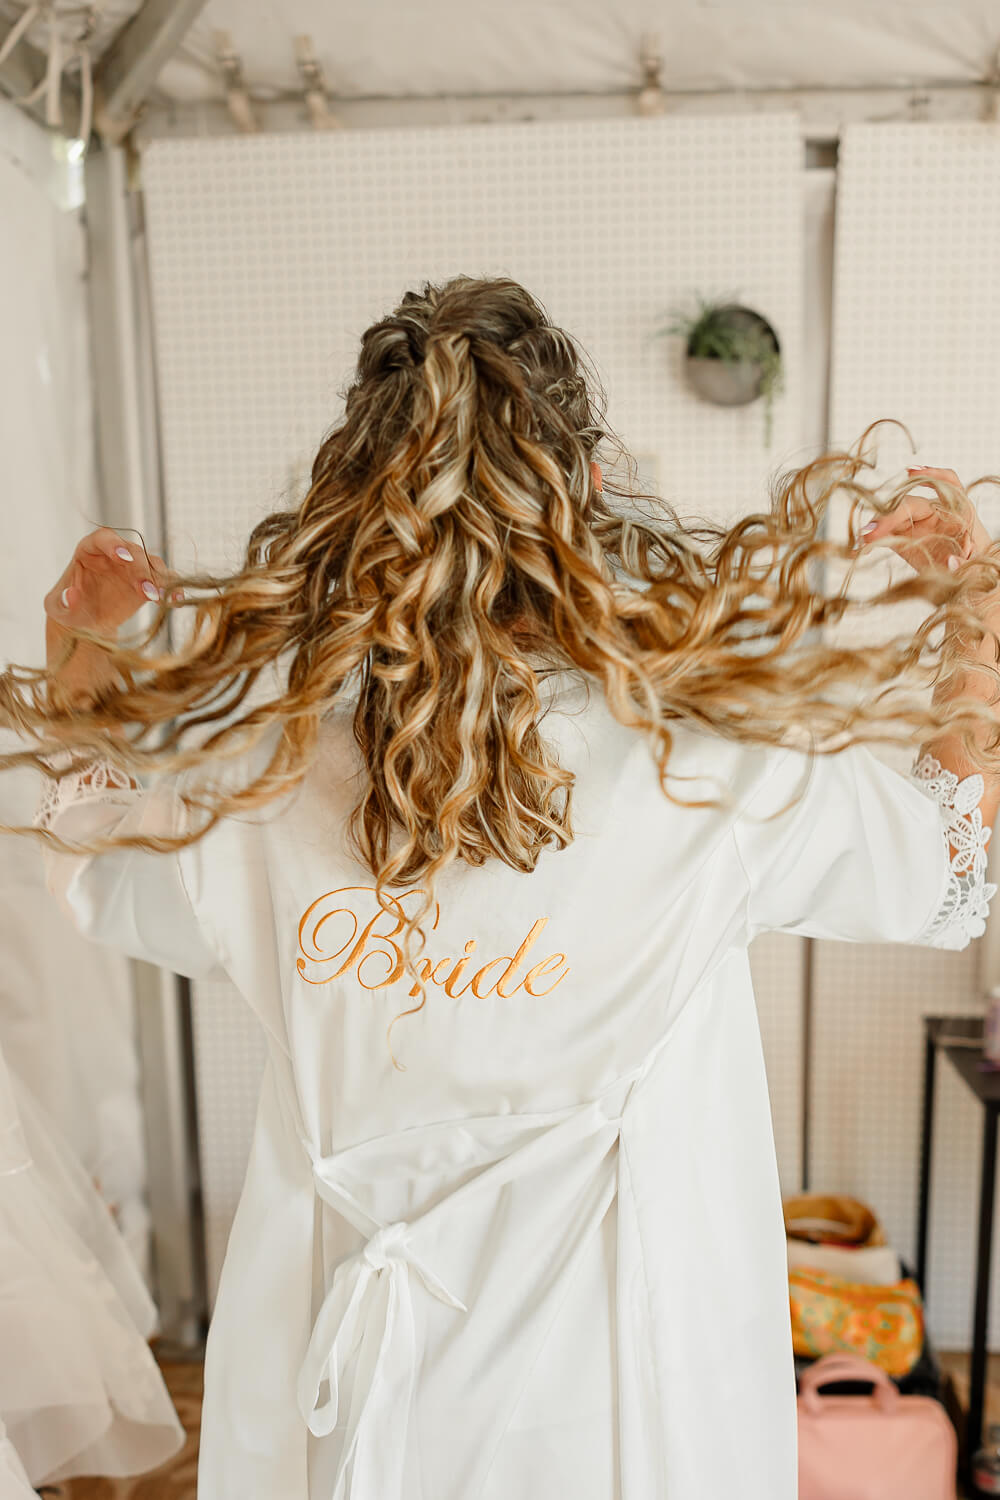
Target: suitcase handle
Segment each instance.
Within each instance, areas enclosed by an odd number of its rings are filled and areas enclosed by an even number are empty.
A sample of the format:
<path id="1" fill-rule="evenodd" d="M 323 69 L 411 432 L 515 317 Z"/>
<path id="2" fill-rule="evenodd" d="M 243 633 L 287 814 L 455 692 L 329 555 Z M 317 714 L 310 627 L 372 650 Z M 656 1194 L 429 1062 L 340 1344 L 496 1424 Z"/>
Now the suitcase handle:
<path id="1" fill-rule="evenodd" d="M 871 1401 L 884 1412 L 892 1411 L 901 1397 L 898 1389 L 884 1370 L 860 1356 L 844 1351 L 826 1355 L 808 1368 L 800 1377 L 800 1400 L 807 1411 L 819 1415 L 823 1404 L 819 1388 L 830 1383 L 851 1381 L 871 1384 L 873 1388 Z"/>

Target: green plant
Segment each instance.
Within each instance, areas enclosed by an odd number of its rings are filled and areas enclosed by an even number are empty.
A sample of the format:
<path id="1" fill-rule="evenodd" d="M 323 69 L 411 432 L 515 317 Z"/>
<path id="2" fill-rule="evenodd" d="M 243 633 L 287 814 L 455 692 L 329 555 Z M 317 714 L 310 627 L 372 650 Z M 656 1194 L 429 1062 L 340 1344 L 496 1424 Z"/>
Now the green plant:
<path id="1" fill-rule="evenodd" d="M 664 335 L 684 337 L 688 357 L 716 359 L 739 365 L 755 365 L 760 369 L 759 393 L 764 399 L 765 423 L 765 445 L 770 446 L 772 433 L 774 400 L 784 387 L 783 362 L 772 331 L 761 317 L 740 306 L 734 297 L 729 299 L 707 298 L 697 293 L 695 310 L 679 307 L 672 310 L 671 321 L 660 330 Z"/>

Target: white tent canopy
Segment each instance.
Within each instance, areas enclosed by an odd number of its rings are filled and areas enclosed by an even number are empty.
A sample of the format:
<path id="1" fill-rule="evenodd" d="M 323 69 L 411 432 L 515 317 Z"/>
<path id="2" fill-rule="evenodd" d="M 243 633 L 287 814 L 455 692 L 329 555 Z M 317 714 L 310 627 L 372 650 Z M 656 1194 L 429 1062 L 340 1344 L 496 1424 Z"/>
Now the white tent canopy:
<path id="1" fill-rule="evenodd" d="M 221 98 L 212 34 L 221 29 L 231 34 L 251 90 L 297 94 L 301 87 L 295 64 L 294 37 L 310 35 L 333 96 L 346 98 L 503 94 L 618 93 L 641 86 L 640 51 L 644 36 L 655 42 L 662 63 L 661 82 L 666 90 L 822 88 L 978 82 L 989 74 L 1000 38 L 1000 14 L 993 0 L 844 0 L 832 5 L 809 0 L 622 0 L 612 4 L 583 0 L 510 0 L 504 5 L 442 0 L 415 6 L 407 0 L 378 0 L 362 7 L 343 0 L 210 0 L 159 79 L 159 88 L 172 100 Z"/>
<path id="2" fill-rule="evenodd" d="M 510 0 L 504 6 L 466 0 L 377 0 L 362 7 L 344 0 L 104 0 L 96 5 L 67 0 L 28 4 L 25 0 L 0 0 L 0 37 L 17 26 L 17 42 L 0 66 L 0 86 L 17 97 L 49 80 L 40 97 L 50 124 L 57 124 L 53 79 L 63 67 L 66 87 L 78 89 L 92 67 L 105 103 L 95 117 L 104 134 L 119 139 L 143 111 L 161 112 L 222 103 L 238 88 L 255 104 L 302 99 L 308 84 L 303 55 L 335 109 L 361 101 L 508 98 L 621 97 L 652 81 L 679 103 L 698 95 L 875 90 L 953 92 L 999 86 L 1000 12 L 994 0 L 756 0 L 623 0 L 614 5 L 586 0 Z"/>

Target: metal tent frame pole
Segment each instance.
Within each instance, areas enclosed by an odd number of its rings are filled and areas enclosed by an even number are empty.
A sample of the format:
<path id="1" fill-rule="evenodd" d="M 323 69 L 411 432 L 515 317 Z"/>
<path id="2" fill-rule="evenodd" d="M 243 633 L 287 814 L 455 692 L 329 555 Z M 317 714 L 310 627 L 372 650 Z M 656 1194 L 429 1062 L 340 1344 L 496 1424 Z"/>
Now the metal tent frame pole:
<path id="1" fill-rule="evenodd" d="M 88 154 L 86 170 L 86 219 L 98 482 L 102 519 L 109 526 L 139 530 L 152 550 L 159 550 L 165 532 L 156 429 L 155 381 L 144 278 L 145 256 L 135 253 L 137 204 L 129 193 L 127 153 L 121 147 L 105 146 Z M 201 1231 L 200 1182 L 188 981 L 144 963 L 132 962 L 141 1094 L 146 1133 L 148 1197 L 152 1224 L 152 1261 L 163 1336 L 187 1348 L 199 1345 L 204 1335 L 206 1316 L 204 1235 Z"/>

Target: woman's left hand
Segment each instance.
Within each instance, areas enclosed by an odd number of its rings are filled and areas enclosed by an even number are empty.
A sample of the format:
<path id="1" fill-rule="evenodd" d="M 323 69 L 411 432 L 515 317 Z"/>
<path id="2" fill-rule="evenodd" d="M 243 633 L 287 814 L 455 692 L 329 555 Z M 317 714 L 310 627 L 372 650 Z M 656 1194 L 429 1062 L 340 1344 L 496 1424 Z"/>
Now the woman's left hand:
<path id="1" fill-rule="evenodd" d="M 857 543 L 861 547 L 880 541 L 892 547 L 916 572 L 943 566 L 956 572 L 964 563 L 991 551 L 994 543 L 954 470 L 924 467 L 907 469 L 909 475 L 938 481 L 959 501 L 956 510 L 943 509 L 920 496 L 908 495 L 891 511 L 864 528 Z M 992 589 L 977 597 L 976 611 L 986 627 L 970 642 L 954 637 L 962 649 L 958 664 L 965 663 L 972 671 L 949 674 L 935 685 L 934 702 L 941 705 L 961 697 L 985 700 L 995 712 L 997 705 L 994 698 L 1000 634 L 1000 589 Z M 984 778 L 984 795 L 979 805 L 984 824 L 993 825 L 1000 807 L 1000 776 L 992 767 L 996 762 L 981 762 L 962 735 L 946 732 L 922 747 L 920 754 L 929 753 L 960 780 L 976 772 Z"/>
<path id="2" fill-rule="evenodd" d="M 954 470 L 923 467 L 907 469 L 908 476 L 926 475 L 960 491 L 961 511 L 945 511 L 918 494 L 905 497 L 892 511 L 878 517 L 861 530 L 858 541 L 859 548 L 878 543 L 890 545 L 915 571 L 944 566 L 954 571 L 971 557 L 991 547 L 992 540 Z"/>

